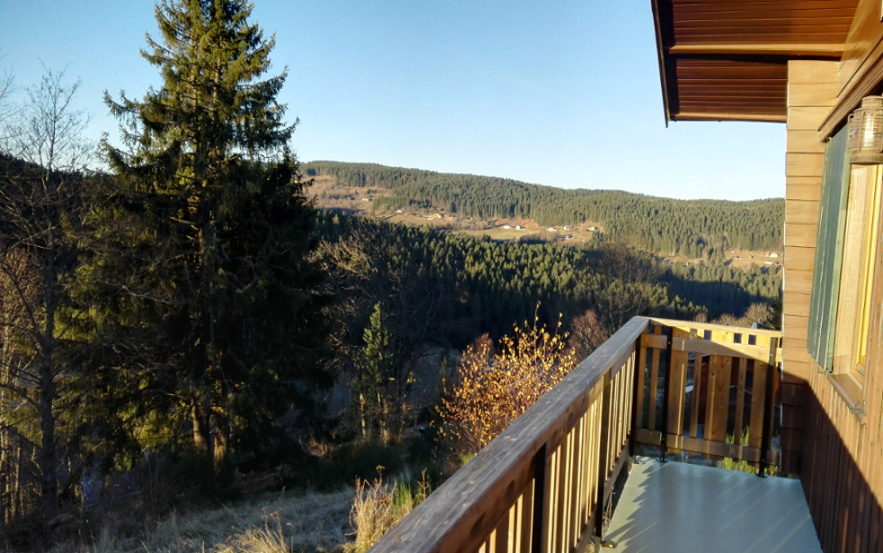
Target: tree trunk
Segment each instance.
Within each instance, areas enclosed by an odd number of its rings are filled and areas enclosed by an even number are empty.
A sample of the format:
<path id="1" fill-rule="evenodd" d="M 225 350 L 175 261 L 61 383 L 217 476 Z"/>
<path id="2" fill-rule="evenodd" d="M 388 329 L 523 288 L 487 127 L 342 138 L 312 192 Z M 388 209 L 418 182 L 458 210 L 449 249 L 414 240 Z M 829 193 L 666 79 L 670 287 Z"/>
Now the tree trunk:
<path id="1" fill-rule="evenodd" d="M 54 517 L 58 509 L 58 464 L 56 444 L 56 424 L 53 406 L 55 397 L 53 357 L 55 341 L 54 331 L 55 325 L 55 314 L 58 302 L 56 291 L 57 282 L 54 263 L 51 259 L 44 263 L 44 303 L 45 309 L 43 334 L 40 346 L 42 350 L 39 371 L 39 398 L 38 407 L 41 431 L 40 467 L 42 484 L 44 516 L 48 519 Z"/>
<path id="2" fill-rule="evenodd" d="M 58 462 L 56 453 L 55 422 L 52 406 L 54 391 L 51 367 L 43 366 L 40 378 L 40 389 L 39 412 L 42 438 L 41 442 L 40 467 L 42 482 L 44 516 L 48 519 L 52 518 L 57 513 L 58 505 Z"/>
<path id="3" fill-rule="evenodd" d="M 210 423 L 209 416 L 204 409 L 200 409 L 198 406 L 194 406 L 191 411 L 192 415 L 194 445 L 197 451 L 203 453 L 204 457 L 210 466 L 213 465 L 214 452 L 213 451 L 213 442 Z"/>

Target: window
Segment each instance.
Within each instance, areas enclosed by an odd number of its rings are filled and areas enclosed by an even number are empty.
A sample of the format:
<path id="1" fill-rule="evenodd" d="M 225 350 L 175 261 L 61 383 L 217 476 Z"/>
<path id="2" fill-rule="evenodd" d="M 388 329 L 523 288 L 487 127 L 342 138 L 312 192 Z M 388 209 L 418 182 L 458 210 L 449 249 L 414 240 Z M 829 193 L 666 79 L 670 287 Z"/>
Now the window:
<path id="1" fill-rule="evenodd" d="M 883 165 L 850 165 L 847 158 L 845 129 L 833 137 L 826 148 L 825 169 L 823 180 L 810 312 L 807 347 L 819 365 L 830 375 L 835 386 L 856 411 L 862 410 L 864 403 L 864 387 L 867 374 L 867 357 L 877 243 L 880 230 L 881 188 L 883 181 Z"/>
<path id="2" fill-rule="evenodd" d="M 824 173 L 821 193 L 819 219 L 808 326 L 807 347 L 816 362 L 826 371 L 830 373 L 833 367 L 835 324 L 838 297 L 847 196 L 850 173 L 846 152 L 847 132 L 845 127 L 833 137 L 826 146 Z"/>
<path id="3" fill-rule="evenodd" d="M 838 297 L 836 334 L 834 344 L 832 373 L 838 385 L 856 409 L 862 409 L 864 384 L 867 374 L 867 352 L 877 239 L 879 223 L 880 191 L 883 172 L 880 165 L 857 165 L 852 167 L 849 188 L 839 293 Z"/>

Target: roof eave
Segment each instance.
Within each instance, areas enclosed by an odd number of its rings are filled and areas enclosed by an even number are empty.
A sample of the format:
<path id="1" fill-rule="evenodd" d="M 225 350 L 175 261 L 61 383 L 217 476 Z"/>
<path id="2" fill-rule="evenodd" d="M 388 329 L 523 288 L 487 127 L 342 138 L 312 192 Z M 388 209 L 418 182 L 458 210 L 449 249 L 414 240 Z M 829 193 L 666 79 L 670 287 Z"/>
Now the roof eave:
<path id="1" fill-rule="evenodd" d="M 660 81 L 662 92 L 665 122 L 665 126 L 668 127 L 669 122 L 672 121 L 671 114 L 667 81 L 665 58 L 661 24 L 659 12 L 658 0 L 652 0 L 652 8 L 654 24 L 654 28 L 656 37 L 657 55 L 659 67 Z"/>

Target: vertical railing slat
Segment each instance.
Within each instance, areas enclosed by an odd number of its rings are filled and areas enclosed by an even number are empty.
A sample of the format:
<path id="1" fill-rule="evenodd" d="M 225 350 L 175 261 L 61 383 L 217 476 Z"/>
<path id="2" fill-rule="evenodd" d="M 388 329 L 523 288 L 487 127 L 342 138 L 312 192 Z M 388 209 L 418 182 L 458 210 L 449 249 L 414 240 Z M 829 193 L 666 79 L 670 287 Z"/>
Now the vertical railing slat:
<path id="1" fill-rule="evenodd" d="M 518 540 L 518 553 L 531 553 L 531 549 L 533 533 L 533 518 L 534 494 L 535 480 L 531 480 L 519 499 L 519 503 L 520 507 L 519 511 Z"/>
<path id="2" fill-rule="evenodd" d="M 609 372 L 602 377 L 602 393 L 600 407 L 600 432 L 598 444 L 599 451 L 598 478 L 596 483 L 597 489 L 595 504 L 595 534 L 603 539 L 604 507 L 604 486 L 608 473 L 608 468 L 610 432 L 610 404 L 611 400 L 610 393 L 610 376 Z"/>
<path id="3" fill-rule="evenodd" d="M 742 443 L 742 435 L 744 423 L 744 414 L 745 394 L 747 371 L 747 360 L 738 358 L 734 360 L 735 368 L 738 372 L 737 388 L 735 412 L 734 433 L 734 443 L 738 445 Z"/>
<path id="4" fill-rule="evenodd" d="M 656 417 L 658 401 L 658 386 L 661 350 L 654 348 L 651 351 L 652 360 L 650 386 L 650 393 L 647 407 L 649 411 L 648 428 L 652 431 L 656 430 Z M 659 336 L 662 332 L 662 327 L 658 324 L 654 326 L 654 333 Z"/>

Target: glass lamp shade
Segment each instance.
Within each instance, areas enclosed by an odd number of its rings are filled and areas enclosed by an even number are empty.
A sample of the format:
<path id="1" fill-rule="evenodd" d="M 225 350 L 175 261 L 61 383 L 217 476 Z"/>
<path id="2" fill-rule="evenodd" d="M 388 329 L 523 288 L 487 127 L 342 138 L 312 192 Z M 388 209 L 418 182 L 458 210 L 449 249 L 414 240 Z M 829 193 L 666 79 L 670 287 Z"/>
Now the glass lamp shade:
<path id="1" fill-rule="evenodd" d="M 871 96 L 863 98 L 861 107 L 857 109 L 848 117 L 848 147 L 850 154 L 850 163 L 855 164 L 883 164 L 883 96 Z"/>

